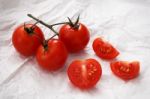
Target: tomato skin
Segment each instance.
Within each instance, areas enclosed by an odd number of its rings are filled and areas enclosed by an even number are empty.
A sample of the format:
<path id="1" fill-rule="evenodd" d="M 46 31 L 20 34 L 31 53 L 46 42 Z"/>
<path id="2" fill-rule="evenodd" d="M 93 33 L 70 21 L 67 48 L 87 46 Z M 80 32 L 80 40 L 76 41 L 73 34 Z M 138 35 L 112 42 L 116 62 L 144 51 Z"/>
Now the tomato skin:
<path id="1" fill-rule="evenodd" d="M 116 58 L 119 54 L 119 52 L 109 43 L 100 38 L 96 38 L 94 41 L 92 47 L 93 45 L 93 49 L 97 56 L 101 57 L 99 58 L 108 59 L 112 59 Z"/>
<path id="2" fill-rule="evenodd" d="M 16 50 L 21 54 L 25 56 L 30 56 L 35 54 L 37 49 L 41 43 L 39 40 L 40 38 L 42 42 L 44 40 L 44 36 L 43 33 L 39 27 L 37 26 L 33 27 L 35 28 L 34 30 L 35 34 L 28 34 L 24 29 L 24 25 L 19 25 L 21 26 L 17 27 L 13 33 L 12 38 L 12 42 Z M 28 28 L 32 26 L 34 24 L 26 24 L 26 28 L 27 26 Z M 35 36 L 36 34 L 39 38 L 39 39 Z"/>
<path id="3" fill-rule="evenodd" d="M 74 53 L 80 51 L 84 49 L 88 43 L 90 38 L 88 29 L 83 24 L 79 23 L 79 28 L 77 29 L 75 29 L 69 25 L 64 25 L 60 28 L 59 35 L 59 39 L 64 42 L 64 43 L 66 47 L 69 52 Z"/>
<path id="4" fill-rule="evenodd" d="M 114 62 L 111 62 L 110 65 L 112 72 L 117 76 L 124 80 L 129 80 L 135 78 L 139 75 L 140 69 L 140 63 L 137 61 L 130 62 L 124 61 L 118 61 Z M 127 72 L 128 67 L 129 69 Z"/>
<path id="5" fill-rule="evenodd" d="M 67 49 L 66 48 L 62 41 L 61 41 L 57 39 L 52 39 L 48 41 L 48 48 L 46 51 L 45 48 L 44 49 L 43 45 L 40 45 L 37 51 L 36 56 L 37 61 L 41 68 L 45 69 L 43 70 L 52 71 L 57 70 L 62 67 L 63 67 L 64 64 L 67 59 L 68 55 Z"/>
<path id="6" fill-rule="evenodd" d="M 72 62 L 69 66 L 67 71 L 68 75 L 69 78 L 72 83 L 76 86 L 82 89 L 87 89 L 92 87 L 96 85 L 100 78 L 102 74 L 102 72 L 101 65 L 94 59 L 88 59 L 86 60 L 82 60 L 84 61 L 78 60 L 76 60 Z"/>

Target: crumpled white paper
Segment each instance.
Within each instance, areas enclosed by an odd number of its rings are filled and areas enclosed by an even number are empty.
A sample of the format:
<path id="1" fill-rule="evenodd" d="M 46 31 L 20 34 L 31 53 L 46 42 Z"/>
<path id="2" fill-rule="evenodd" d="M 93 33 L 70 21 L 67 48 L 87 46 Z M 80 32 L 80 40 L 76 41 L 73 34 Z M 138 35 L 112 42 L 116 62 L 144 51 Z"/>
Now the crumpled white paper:
<path id="1" fill-rule="evenodd" d="M 150 86 L 149 88 L 150 80 L 150 15 L 150 0 L 0 0 L 0 99 L 137 99 L 150 98 Z M 34 57 L 27 58 L 18 54 L 15 50 L 12 45 L 11 38 L 13 31 L 16 27 L 24 22 L 36 22 L 27 17 L 27 13 L 31 13 L 35 16 L 41 19 L 50 24 L 67 20 L 66 17 L 68 16 L 74 19 L 80 14 L 81 18 L 81 22 L 85 24 L 89 28 L 91 37 L 90 41 L 88 45 L 85 50 L 75 54 L 70 54 L 68 59 L 64 67 L 58 71 L 49 73 L 43 71 L 39 68 L 37 63 Z M 139 60 L 141 64 L 141 69 L 140 76 L 133 80 L 126 82 L 120 79 L 113 75 L 109 67 L 110 61 L 103 60 L 97 57 L 94 53 L 91 45 L 94 39 L 99 36 L 103 37 L 114 45 L 121 53 L 116 60 L 127 60 L 125 61 Z M 85 59 L 88 58 L 95 58 L 101 63 L 103 72 L 101 79 L 95 87 L 89 90 L 81 90 L 73 86 L 69 81 L 67 77 L 66 70 L 71 61 L 75 59 Z M 45 34 L 46 38 L 50 37 L 53 33 L 43 26 L 39 24 Z M 59 26 L 55 28 L 59 31 Z"/>

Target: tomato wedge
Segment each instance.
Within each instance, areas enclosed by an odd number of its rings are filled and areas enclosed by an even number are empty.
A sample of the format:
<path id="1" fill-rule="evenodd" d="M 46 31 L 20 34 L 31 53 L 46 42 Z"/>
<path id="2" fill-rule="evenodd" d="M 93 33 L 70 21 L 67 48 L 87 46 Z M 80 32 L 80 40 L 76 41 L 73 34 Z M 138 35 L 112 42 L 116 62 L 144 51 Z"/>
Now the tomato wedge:
<path id="1" fill-rule="evenodd" d="M 67 72 L 68 74 L 68 76 L 71 82 L 76 86 L 82 89 L 85 89 L 93 87 L 99 80 L 101 76 L 102 72 L 101 65 L 94 59 L 88 59 L 86 60 L 76 60 L 71 63 L 69 67 Z"/>
<path id="2" fill-rule="evenodd" d="M 125 80 L 129 80 L 134 78 L 138 76 L 140 69 L 140 63 L 137 61 L 130 62 L 124 61 L 118 61 L 114 62 L 111 62 L 110 65 L 112 72 L 117 76 Z"/>
<path id="3" fill-rule="evenodd" d="M 112 59 L 116 58 L 119 54 L 119 52 L 109 43 L 105 41 L 101 38 L 96 38 L 93 43 L 93 49 L 97 56 L 101 57 L 99 58 L 108 59 Z"/>

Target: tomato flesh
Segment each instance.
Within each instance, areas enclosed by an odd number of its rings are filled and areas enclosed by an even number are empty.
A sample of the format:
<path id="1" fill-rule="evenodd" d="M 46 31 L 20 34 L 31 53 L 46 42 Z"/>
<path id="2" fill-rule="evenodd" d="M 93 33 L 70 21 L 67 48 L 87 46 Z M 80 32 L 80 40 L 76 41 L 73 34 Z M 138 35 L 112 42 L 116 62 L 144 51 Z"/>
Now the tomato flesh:
<path id="1" fill-rule="evenodd" d="M 34 33 L 32 34 L 27 33 L 24 28 L 24 25 L 20 25 L 22 26 L 17 27 L 13 33 L 12 38 L 12 42 L 16 50 L 21 54 L 25 56 L 30 56 L 35 54 L 37 49 L 41 43 L 41 41 L 45 40 L 44 39 L 44 36 L 42 31 L 41 30 L 38 26 L 34 26 Z M 27 29 L 28 28 L 32 27 L 33 24 L 26 24 Z M 38 39 L 37 37 L 38 35 Z"/>
<path id="2" fill-rule="evenodd" d="M 79 60 L 76 60 L 72 62 L 69 66 L 67 73 L 68 73 L 68 76 L 71 82 L 76 86 L 82 89 L 85 89 L 93 87 L 99 80 L 101 76 L 102 72 L 101 65 L 94 59 L 88 59 L 83 61 Z"/>
<path id="3" fill-rule="evenodd" d="M 125 80 L 129 80 L 134 78 L 138 76 L 140 69 L 140 63 L 137 61 L 132 62 L 122 61 L 115 61 L 117 62 L 112 62 L 110 65 L 112 72 L 117 76 Z"/>
<path id="4" fill-rule="evenodd" d="M 64 42 L 64 43 L 66 47 L 69 52 L 73 53 L 83 50 L 85 48 L 89 41 L 89 37 L 90 38 L 88 29 L 83 24 L 79 23 L 79 28 L 77 29 L 75 29 L 69 25 L 64 25 L 60 28 L 59 35 L 59 39 Z"/>
<path id="5" fill-rule="evenodd" d="M 100 38 L 96 38 L 94 41 L 92 47 L 93 45 L 93 49 L 97 56 L 101 57 L 99 58 L 108 59 L 112 59 L 116 58 L 119 54 L 119 52 L 109 43 Z"/>

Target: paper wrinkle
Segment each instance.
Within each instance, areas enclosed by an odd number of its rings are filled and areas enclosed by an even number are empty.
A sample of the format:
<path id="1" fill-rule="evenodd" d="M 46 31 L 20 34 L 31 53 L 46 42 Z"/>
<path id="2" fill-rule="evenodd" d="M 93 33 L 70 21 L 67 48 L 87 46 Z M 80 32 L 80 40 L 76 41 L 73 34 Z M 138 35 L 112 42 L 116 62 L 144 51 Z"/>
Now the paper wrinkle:
<path id="1" fill-rule="evenodd" d="M 149 58 L 150 54 L 150 18 L 150 0 L 84 0 L 18 0 L 12 0 L 14 1 L 6 0 L 0 0 L 0 55 L 0 99 L 92 99 L 99 99 L 97 98 L 106 99 L 135 99 L 150 98 L 150 89 L 149 85 L 150 81 L 150 68 L 149 64 L 150 64 Z M 27 58 L 19 54 L 14 48 L 11 41 L 12 34 L 15 28 L 19 25 L 25 22 L 29 23 L 29 22 L 33 23 L 36 22 L 27 16 L 28 13 L 32 13 L 33 15 L 50 24 L 58 22 L 67 21 L 67 16 L 74 20 L 75 20 L 80 13 L 80 21 L 86 25 L 89 29 L 90 33 L 90 41 L 86 48 L 81 52 L 69 55 L 69 56 L 65 65 L 63 68 L 55 72 L 46 72 L 42 70 L 38 65 L 36 61 L 35 57 L 31 57 Z M 102 37 L 109 42 L 119 50 L 120 54 L 115 60 L 123 60 L 130 61 L 139 60 L 141 67 L 140 75 L 136 79 L 128 81 L 124 81 L 118 78 L 114 75 L 112 73 L 109 66 L 110 61 L 103 60 L 97 57 L 92 49 L 92 41 L 97 37 Z M 87 58 L 93 58 L 99 61 L 102 67 L 103 73 L 101 79 L 95 87 L 91 89 L 87 90 L 81 90 L 71 84 L 68 78 L 66 73 L 68 65 L 75 59 L 85 59 Z M 45 27 L 39 24 L 39 25 L 47 38 L 53 35 L 53 33 Z M 59 30 L 60 26 L 54 29 Z"/>

